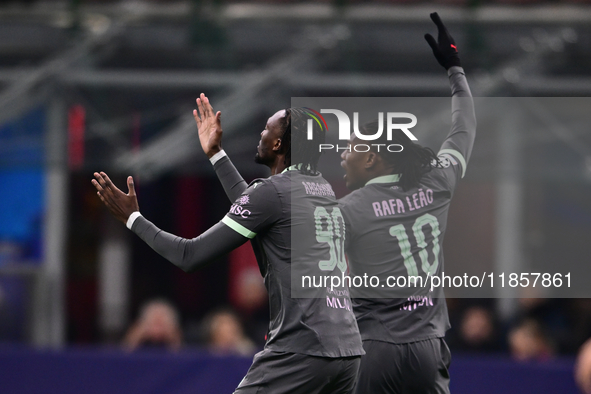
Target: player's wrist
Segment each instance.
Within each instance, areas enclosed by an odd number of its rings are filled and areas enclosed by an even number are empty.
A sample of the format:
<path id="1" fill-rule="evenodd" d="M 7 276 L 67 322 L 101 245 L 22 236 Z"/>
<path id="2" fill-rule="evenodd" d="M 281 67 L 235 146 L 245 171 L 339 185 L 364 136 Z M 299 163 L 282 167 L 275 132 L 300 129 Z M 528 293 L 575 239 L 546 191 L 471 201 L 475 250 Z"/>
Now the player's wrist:
<path id="1" fill-rule="evenodd" d="M 220 145 L 209 149 L 206 153 L 206 154 L 210 160 L 214 155 L 215 155 L 219 153 L 219 152 L 223 150 Z"/>
<path id="2" fill-rule="evenodd" d="M 459 73 L 465 75 L 465 73 L 463 67 L 459 66 L 451 66 L 447 71 L 448 76 L 450 77 L 454 74 Z"/>
<path id="3" fill-rule="evenodd" d="M 211 163 L 213 165 L 219 160 L 224 157 L 227 156 L 224 150 L 222 149 L 219 150 L 219 151 L 211 156 L 208 155 Z"/>
<path id="4" fill-rule="evenodd" d="M 142 216 L 140 212 L 138 211 L 133 211 L 129 216 L 126 222 L 126 227 L 131 230 L 134 223 L 137 219 L 138 217 Z"/>

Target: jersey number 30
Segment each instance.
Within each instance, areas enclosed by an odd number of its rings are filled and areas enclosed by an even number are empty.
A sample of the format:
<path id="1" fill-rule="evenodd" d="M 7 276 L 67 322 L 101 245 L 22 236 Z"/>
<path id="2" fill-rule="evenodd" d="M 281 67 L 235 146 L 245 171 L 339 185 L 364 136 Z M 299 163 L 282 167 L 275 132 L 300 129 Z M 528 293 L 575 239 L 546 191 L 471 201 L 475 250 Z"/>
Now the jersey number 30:
<path id="1" fill-rule="evenodd" d="M 438 238 L 440 234 L 439 224 L 437 218 L 429 214 L 424 214 L 416 219 L 412 227 L 413 232 L 419 248 L 419 255 L 422 265 L 422 269 L 425 274 L 435 275 L 438 267 L 438 257 L 440 248 Z M 406 269 L 409 276 L 418 276 L 418 269 L 417 264 L 412 254 L 409 238 L 403 225 L 399 224 L 390 228 L 389 232 L 391 236 L 397 238 Z M 433 264 L 429 264 L 426 238 L 423 229 L 425 225 L 430 225 L 433 238 L 432 243 L 432 252 L 434 259 Z"/>
<path id="2" fill-rule="evenodd" d="M 316 241 L 323 243 L 327 243 L 329 247 L 329 260 L 323 260 L 319 262 L 319 268 L 324 271 L 333 271 L 336 265 L 344 274 L 347 268 L 345 257 L 344 245 L 345 239 L 345 226 L 343 217 L 339 208 L 335 207 L 329 215 L 325 207 L 316 207 L 314 213 L 316 233 Z"/>

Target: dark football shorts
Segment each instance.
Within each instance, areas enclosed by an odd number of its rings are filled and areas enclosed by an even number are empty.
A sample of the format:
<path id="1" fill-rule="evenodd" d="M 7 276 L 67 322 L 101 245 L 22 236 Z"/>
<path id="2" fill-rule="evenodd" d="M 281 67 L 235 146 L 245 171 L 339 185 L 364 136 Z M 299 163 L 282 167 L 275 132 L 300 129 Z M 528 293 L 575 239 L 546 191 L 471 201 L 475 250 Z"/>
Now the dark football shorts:
<path id="1" fill-rule="evenodd" d="M 449 394 L 449 374 L 448 370 L 451 360 L 451 355 L 448 347 L 443 338 L 435 338 L 416 342 L 400 344 L 369 340 L 363 341 L 363 346 L 366 353 L 362 358 L 355 394 Z"/>
<path id="2" fill-rule="evenodd" d="M 360 362 L 360 356 L 336 358 L 319 357 L 293 353 L 276 352 L 265 349 L 254 356 L 253 363 L 246 375 L 233 394 L 325 394 L 339 394 L 352 393 L 357 378 Z"/>

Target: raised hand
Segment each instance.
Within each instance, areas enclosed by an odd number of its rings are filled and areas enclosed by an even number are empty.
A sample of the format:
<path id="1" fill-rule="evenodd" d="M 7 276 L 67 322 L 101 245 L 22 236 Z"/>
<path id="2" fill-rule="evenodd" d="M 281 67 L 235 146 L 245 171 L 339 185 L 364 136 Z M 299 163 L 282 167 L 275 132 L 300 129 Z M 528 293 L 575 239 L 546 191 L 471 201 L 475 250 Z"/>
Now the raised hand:
<path id="1" fill-rule="evenodd" d="M 437 13 L 436 12 L 429 15 L 438 28 L 438 37 L 437 41 L 429 34 L 425 34 L 425 38 L 432 49 L 437 60 L 446 70 L 453 66 L 461 66 L 460 60 L 458 55 L 458 51 L 453 38 L 449 33 Z"/>
<path id="2" fill-rule="evenodd" d="M 193 113 L 197 126 L 201 145 L 206 155 L 210 158 L 221 150 L 222 129 L 221 124 L 221 113 L 219 110 L 215 115 L 208 98 L 202 93 L 196 100 L 198 110 L 194 108 Z"/>
<path id="3" fill-rule="evenodd" d="M 97 194 L 107 207 L 113 216 L 118 220 L 126 223 L 132 212 L 139 211 L 139 207 L 134 187 L 133 179 L 130 175 L 127 179 L 128 193 L 126 194 L 115 186 L 105 172 L 96 173 L 96 171 L 94 174 L 95 179 L 91 181 L 97 190 Z"/>

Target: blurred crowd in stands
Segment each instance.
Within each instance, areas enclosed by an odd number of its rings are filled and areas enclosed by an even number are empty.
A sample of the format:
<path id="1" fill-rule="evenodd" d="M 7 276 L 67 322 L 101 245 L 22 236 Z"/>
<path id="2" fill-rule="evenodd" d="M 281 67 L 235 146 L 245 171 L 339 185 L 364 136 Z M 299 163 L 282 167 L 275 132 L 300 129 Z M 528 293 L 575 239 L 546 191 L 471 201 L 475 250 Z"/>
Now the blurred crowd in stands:
<path id="1" fill-rule="evenodd" d="M 213 353 L 223 355 L 231 354 L 247 356 L 254 354 L 257 348 L 252 340 L 245 335 L 243 325 L 240 319 L 232 309 L 228 308 L 219 309 L 212 312 L 203 319 L 198 332 L 190 330 L 184 335 L 178 311 L 174 305 L 163 299 L 153 299 L 144 304 L 137 319 L 128 330 L 123 341 L 123 346 L 130 351 L 149 348 L 158 348 L 173 351 L 179 351 L 186 343 L 187 339 L 194 341 Z"/>
<path id="2" fill-rule="evenodd" d="M 518 312 L 507 321 L 500 321 L 495 312 L 495 300 L 485 299 L 448 299 L 453 328 L 449 331 L 446 339 L 453 353 L 479 355 L 508 355 L 517 362 L 545 363 L 559 356 L 571 356 L 578 352 L 574 374 L 575 380 L 584 394 L 591 394 L 591 299 L 560 299 L 524 298 L 519 300 Z M 182 329 L 179 313 L 173 304 L 161 299 L 152 300 L 143 305 L 136 322 L 130 327 L 122 344 L 129 350 L 157 347 L 177 352 L 182 346 L 199 346 L 217 355 L 232 355 L 251 356 L 262 347 L 264 340 L 261 329 L 267 324 L 266 314 L 252 314 L 255 305 L 266 311 L 264 288 L 260 276 L 257 281 L 253 276 L 244 281 L 252 295 L 260 294 L 255 303 L 248 303 L 246 310 L 239 306 L 235 309 L 231 307 L 219 308 L 209 313 L 199 324 Z M 249 332 L 247 327 L 260 329 Z M 244 299 L 255 300 L 255 296 Z"/>
<path id="3" fill-rule="evenodd" d="M 591 336 L 591 299 L 555 299 L 534 298 L 519 300 L 519 311 L 507 321 L 501 321 L 495 312 L 494 299 L 448 299 L 452 328 L 448 333 L 446 339 L 453 352 L 466 353 L 508 354 L 517 361 L 546 361 L 562 355 L 574 355 Z M 136 322 L 131 325 L 123 342 L 127 349 L 158 346 L 177 351 L 183 345 L 203 346 L 216 353 L 230 353 L 244 355 L 252 354 L 263 345 L 268 316 L 266 310 L 266 301 L 261 297 L 259 306 L 263 313 L 252 314 L 252 310 L 229 306 L 215 309 L 203 318 L 199 324 L 182 325 L 177 308 L 171 303 L 162 299 L 149 300 L 140 310 Z M 260 288 L 256 291 L 265 296 L 262 280 L 259 275 Z M 587 343 L 589 361 L 591 369 L 591 343 Z"/>
<path id="4" fill-rule="evenodd" d="M 216 354 L 224 355 L 228 354 L 250 356 L 263 347 L 268 324 L 267 293 L 250 245 L 247 244 L 231 253 L 228 267 L 229 273 L 227 304 L 214 306 L 202 317 L 197 319 L 189 317 L 183 321 L 180 305 L 163 298 L 148 299 L 140 306 L 135 322 L 131 324 L 123 340 L 123 346 L 129 350 L 148 348 L 159 348 L 176 351 L 184 347 L 200 347 Z"/>

